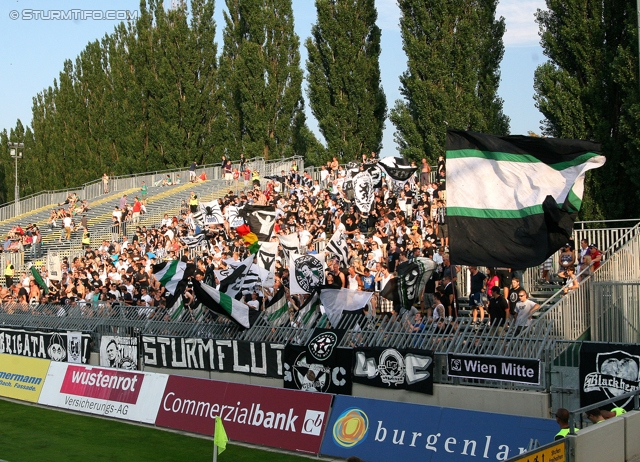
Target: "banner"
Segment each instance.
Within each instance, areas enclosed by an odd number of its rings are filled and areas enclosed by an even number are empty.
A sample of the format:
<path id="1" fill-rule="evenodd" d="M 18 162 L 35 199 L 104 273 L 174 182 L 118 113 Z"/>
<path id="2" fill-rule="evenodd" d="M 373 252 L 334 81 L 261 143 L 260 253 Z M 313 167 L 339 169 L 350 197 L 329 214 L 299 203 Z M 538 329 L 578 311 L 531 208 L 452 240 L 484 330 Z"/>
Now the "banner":
<path id="1" fill-rule="evenodd" d="M 67 334 L 67 342 L 68 362 L 71 363 L 82 364 L 82 332 L 71 332 L 70 330 Z"/>
<path id="2" fill-rule="evenodd" d="M 324 274 L 325 265 L 324 256 L 311 254 L 303 255 L 292 253 L 289 266 L 290 274 L 290 294 L 310 294 L 325 283 L 325 272 Z"/>
<path id="3" fill-rule="evenodd" d="M 215 339 L 143 336 L 142 342 L 144 366 L 149 366 L 176 369 L 187 369 L 236 373 L 277 378 L 283 378 L 283 359 L 284 345 L 273 343 Z"/>
<path id="4" fill-rule="evenodd" d="M 92 366 L 57 363 L 51 363 L 42 392 L 38 401 L 41 404 L 87 413 L 152 424 L 154 424 L 168 375 L 109 369 Z"/>
<path id="5" fill-rule="evenodd" d="M 332 395 L 316 393 L 305 393 L 283 389 L 231 383 L 171 375 L 168 380 L 155 424 L 158 426 L 212 436 L 216 416 L 220 416 L 229 439 L 266 446 L 317 454 L 320 448 L 332 399 Z"/>
<path id="6" fill-rule="evenodd" d="M 580 352 L 579 374 L 580 378 L 580 402 L 581 408 L 638 389 L 640 380 L 640 345 L 634 344 L 600 343 L 596 342 L 582 342 Z M 632 397 L 626 400 L 609 405 L 613 408 L 614 406 L 624 407 L 630 411 L 632 407 Z"/>
<path id="7" fill-rule="evenodd" d="M 353 351 L 353 382 L 394 390 L 402 389 L 433 395 L 433 352 L 429 350 L 409 349 L 398 350 L 393 348 L 373 347 L 375 348 L 359 348 Z"/>
<path id="8" fill-rule="evenodd" d="M 50 361 L 47 360 L 0 354 L 0 396 L 31 402 L 38 402 L 49 367 Z"/>
<path id="9" fill-rule="evenodd" d="M 542 444 L 552 441 L 559 428 L 555 420 L 506 415 L 491 413 L 343 396 L 336 396 L 321 450 L 321 454 L 344 458 L 355 455 L 369 462 L 408 461 L 441 462 L 458 462 L 468 460 L 504 460 L 524 452 L 528 447 L 531 439 L 536 439 Z"/>
<path id="10" fill-rule="evenodd" d="M 74 341 L 68 338 L 69 332 L 53 332 L 31 331 L 20 329 L 4 328 L 0 328 L 0 353 L 47 359 L 60 362 L 77 362 L 78 356 L 77 345 L 74 345 Z M 90 334 L 81 334 L 80 357 L 82 363 L 87 363 L 89 356 L 88 342 L 90 341 Z M 71 333 L 72 338 L 77 340 L 78 336 L 76 332 Z M 69 352 L 69 344 L 73 347 L 73 351 Z"/>
<path id="11" fill-rule="evenodd" d="M 540 385 L 540 374 L 541 364 L 539 359 L 525 359 L 521 358 L 455 354 L 447 353 L 448 376 L 455 377 L 522 383 Z"/>
<path id="12" fill-rule="evenodd" d="M 60 281 L 62 277 L 61 260 L 58 252 L 50 251 L 47 254 L 47 262 L 48 276 L 50 280 L 56 281 Z"/>
<path id="13" fill-rule="evenodd" d="M 138 337 L 133 337 L 111 336 L 104 335 L 101 337 L 100 350 L 100 366 L 131 370 L 138 370 Z"/>
<path id="14" fill-rule="evenodd" d="M 315 329 L 306 347 L 289 344 L 285 346 L 284 383 L 284 388 L 317 392 L 343 394 L 352 394 L 352 381 L 350 375 L 352 360 L 351 349 L 337 348 L 345 332 L 344 330 Z"/>

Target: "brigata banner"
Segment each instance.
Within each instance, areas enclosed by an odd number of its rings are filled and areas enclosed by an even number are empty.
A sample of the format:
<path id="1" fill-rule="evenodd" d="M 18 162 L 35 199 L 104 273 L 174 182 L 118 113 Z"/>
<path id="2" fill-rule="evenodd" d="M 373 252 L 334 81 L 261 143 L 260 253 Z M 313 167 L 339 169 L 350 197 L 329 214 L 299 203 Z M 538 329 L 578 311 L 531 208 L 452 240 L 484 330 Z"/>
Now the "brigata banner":
<path id="1" fill-rule="evenodd" d="M 4 354 L 0 354 L 0 396 L 7 397 L 37 403 L 46 377 L 50 362 L 49 360 L 22 357 Z"/>
<path id="2" fill-rule="evenodd" d="M 199 338 L 184 338 L 153 336 L 143 336 L 144 365 L 149 366 L 167 368 L 195 369 L 209 371 L 231 372 L 268 377 L 283 378 L 283 357 L 284 345 L 273 343 L 230 340 L 218 340 Z"/>
<path id="3" fill-rule="evenodd" d="M 640 345 L 636 344 L 605 343 L 595 342 L 583 342 L 580 349 L 580 364 L 579 368 L 580 384 L 580 405 L 585 406 L 639 389 L 640 383 Z M 614 404 L 632 410 L 632 397 L 625 400 Z M 615 407 L 612 403 L 611 407 Z"/>
<path id="4" fill-rule="evenodd" d="M 374 348 L 359 348 L 354 350 L 353 382 L 394 390 L 404 389 L 433 395 L 433 352 L 429 350 L 409 349 L 400 349 L 376 347 Z"/>
<path id="5" fill-rule="evenodd" d="M 321 454 L 344 458 L 357 456 L 369 462 L 408 461 L 441 462 L 454 462 L 482 460 L 504 460 L 524 452 L 532 439 L 536 439 L 542 444 L 553 441 L 557 428 L 556 420 L 504 415 L 491 413 L 352 397 L 339 395 L 334 398 L 331 416 L 321 450 Z"/>
<path id="6" fill-rule="evenodd" d="M 171 375 L 168 380 L 155 425 L 201 434 L 212 435 L 216 415 L 221 417 L 229 439 L 295 451 L 301 451 L 318 454 L 331 404 L 332 395 L 239 384 Z"/>
<path id="7" fill-rule="evenodd" d="M 86 363 L 90 353 L 88 346 L 90 335 L 77 332 L 53 332 L 33 331 L 21 329 L 0 328 L 0 353 L 47 359 L 54 361 L 67 362 Z"/>
<path id="8" fill-rule="evenodd" d="M 540 372 L 541 364 L 539 359 L 525 359 L 521 358 L 455 354 L 447 353 L 448 376 L 455 377 L 523 383 L 538 385 L 540 384 Z"/>
<path id="9" fill-rule="evenodd" d="M 51 362 L 43 389 L 38 402 L 42 404 L 92 414 L 102 415 L 122 419 L 153 424 L 156 418 L 157 412 L 167 380 L 167 375 L 79 365 Z"/>

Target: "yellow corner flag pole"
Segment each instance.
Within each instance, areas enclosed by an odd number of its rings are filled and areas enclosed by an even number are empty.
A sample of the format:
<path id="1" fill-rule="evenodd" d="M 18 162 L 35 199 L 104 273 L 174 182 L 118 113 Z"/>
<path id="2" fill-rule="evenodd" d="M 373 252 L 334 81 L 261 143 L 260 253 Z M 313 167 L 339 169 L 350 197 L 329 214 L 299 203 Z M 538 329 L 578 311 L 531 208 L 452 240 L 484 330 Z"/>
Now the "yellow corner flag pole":
<path id="1" fill-rule="evenodd" d="M 214 433 L 213 437 L 214 445 L 213 458 L 213 462 L 217 461 L 218 448 L 220 455 L 226 448 L 228 438 L 221 419 L 220 416 L 216 416 L 215 419 Z"/>

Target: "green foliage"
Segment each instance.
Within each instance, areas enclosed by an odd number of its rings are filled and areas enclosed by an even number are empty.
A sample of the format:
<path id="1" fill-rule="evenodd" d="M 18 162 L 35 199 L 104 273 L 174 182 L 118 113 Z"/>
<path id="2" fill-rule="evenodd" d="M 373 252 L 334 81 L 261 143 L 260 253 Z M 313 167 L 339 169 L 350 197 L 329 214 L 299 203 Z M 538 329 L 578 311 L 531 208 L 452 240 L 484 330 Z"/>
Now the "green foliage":
<path id="1" fill-rule="evenodd" d="M 538 11 L 537 16 L 542 38 L 541 44 L 550 61 L 537 68 L 534 82 L 536 105 L 545 117 L 542 128 L 545 135 L 567 138 L 592 139 L 602 142 L 603 154 L 608 158 L 605 166 L 590 173 L 585 184 L 585 194 L 581 219 L 624 218 L 637 217 L 640 212 L 640 183 L 638 161 L 640 157 L 640 106 L 638 87 L 638 47 L 636 2 L 629 0 L 610 2 L 587 2 L 576 0 L 547 0 L 548 11 Z"/>
<path id="2" fill-rule="evenodd" d="M 176 10 L 165 10 L 162 0 L 142 0 L 136 23 L 120 23 L 111 34 L 88 44 L 74 62 L 67 59 L 59 76 L 52 85 L 34 97 L 31 128 L 23 129 L 20 122 L 10 135 L 11 141 L 25 141 L 25 154 L 20 167 L 21 194 L 25 195 L 45 189 L 61 189 L 97 179 L 105 172 L 114 175 L 186 166 L 195 160 L 200 163 L 216 161 L 213 149 L 220 137 L 215 122 L 221 118 L 222 108 L 216 91 L 217 59 L 213 0 L 191 0 L 188 14 L 184 2 Z M 12 188 L 5 184 L 1 195 L 13 197 Z"/>
<path id="3" fill-rule="evenodd" d="M 408 58 L 408 69 L 401 77 L 401 91 L 405 101 L 397 101 L 389 117 L 396 127 L 395 138 L 399 146 L 400 154 L 413 161 L 426 156 L 431 162 L 444 153 L 446 129 L 451 128 L 477 131 L 499 135 L 508 134 L 509 119 L 502 113 L 502 101 L 497 95 L 500 76 L 499 67 L 504 51 L 502 38 L 505 30 L 504 18 L 495 19 L 496 0 L 450 0 L 446 2 L 434 0 L 399 0 L 403 46 Z"/>
<path id="4" fill-rule="evenodd" d="M 381 31 L 375 24 L 377 16 L 374 0 L 316 0 L 317 22 L 312 28 L 312 37 L 305 42 L 308 53 L 308 95 L 312 111 L 317 120 L 328 147 L 324 156 L 317 159 L 315 163 L 323 163 L 335 156 L 344 162 L 360 159 L 361 155 L 380 151 L 386 114 L 386 99 L 381 85 L 379 60 Z"/>
<path id="5" fill-rule="evenodd" d="M 248 157 L 261 156 L 268 159 L 292 155 L 296 132 L 295 125 L 303 106 L 302 97 L 302 71 L 300 67 L 299 38 L 295 33 L 291 0 L 226 0 L 227 10 L 224 15 L 225 22 L 223 51 L 220 61 L 220 86 L 226 124 L 223 143 L 225 154 L 237 159 L 242 152 Z M 305 156 L 305 152 L 296 153 Z"/>

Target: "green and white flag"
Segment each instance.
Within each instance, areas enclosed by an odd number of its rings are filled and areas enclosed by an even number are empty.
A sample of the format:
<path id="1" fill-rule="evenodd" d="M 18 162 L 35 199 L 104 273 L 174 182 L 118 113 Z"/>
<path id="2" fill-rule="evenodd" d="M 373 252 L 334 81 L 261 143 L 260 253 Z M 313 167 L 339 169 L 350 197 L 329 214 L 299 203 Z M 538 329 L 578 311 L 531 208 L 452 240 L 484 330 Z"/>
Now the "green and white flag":
<path id="1" fill-rule="evenodd" d="M 265 304 L 265 314 L 270 325 L 276 327 L 286 324 L 289 320 L 288 309 L 289 311 L 289 306 L 284 287 L 280 287 L 280 288 L 269 302 Z"/>
<path id="2" fill-rule="evenodd" d="M 310 327 L 315 320 L 315 315 L 319 312 L 320 298 L 317 290 L 302 306 L 299 310 L 298 315 L 295 322 L 296 326 L 302 328 L 306 328 Z"/>
<path id="3" fill-rule="evenodd" d="M 198 301 L 211 310 L 220 315 L 226 317 L 246 329 L 250 328 L 259 316 L 260 312 L 251 308 L 247 305 L 204 283 L 193 281 L 193 289 Z"/>
<path id="4" fill-rule="evenodd" d="M 574 221 L 581 206 L 586 172 L 599 167 L 606 163 L 599 144 L 590 141 L 555 139 L 523 136 L 509 136 L 499 137 L 480 133 L 448 130 L 446 146 L 446 164 L 447 204 L 444 224 L 448 226 L 451 261 L 455 264 L 481 265 L 491 267 L 525 268 L 539 265 L 570 239 Z"/>
<path id="5" fill-rule="evenodd" d="M 168 313 L 172 321 L 179 321 L 184 311 L 184 301 L 181 293 L 175 300 L 172 306 L 169 308 Z"/>
<path id="6" fill-rule="evenodd" d="M 187 268 L 187 263 L 177 260 L 171 260 L 171 261 L 158 264 L 152 266 L 152 271 L 159 283 L 165 287 L 167 292 L 175 296 L 175 294 L 179 284 L 185 277 L 185 271 Z"/>

